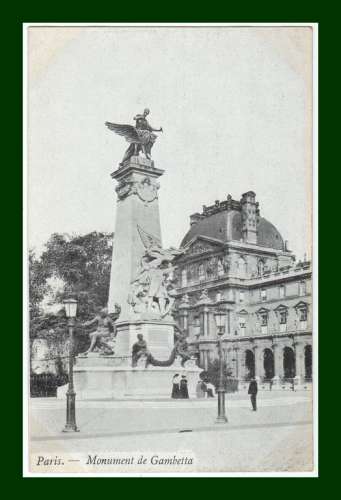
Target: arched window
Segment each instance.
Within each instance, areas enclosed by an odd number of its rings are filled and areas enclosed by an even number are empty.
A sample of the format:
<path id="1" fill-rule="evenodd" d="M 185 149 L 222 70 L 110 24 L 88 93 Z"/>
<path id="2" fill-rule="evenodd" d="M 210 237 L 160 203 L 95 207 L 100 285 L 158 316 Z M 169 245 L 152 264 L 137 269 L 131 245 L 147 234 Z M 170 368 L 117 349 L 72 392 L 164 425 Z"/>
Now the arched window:
<path id="1" fill-rule="evenodd" d="M 283 366 L 284 378 L 287 379 L 291 379 L 295 377 L 296 372 L 295 363 L 296 365 L 295 358 L 295 354 L 292 348 L 286 346 L 283 350 Z"/>

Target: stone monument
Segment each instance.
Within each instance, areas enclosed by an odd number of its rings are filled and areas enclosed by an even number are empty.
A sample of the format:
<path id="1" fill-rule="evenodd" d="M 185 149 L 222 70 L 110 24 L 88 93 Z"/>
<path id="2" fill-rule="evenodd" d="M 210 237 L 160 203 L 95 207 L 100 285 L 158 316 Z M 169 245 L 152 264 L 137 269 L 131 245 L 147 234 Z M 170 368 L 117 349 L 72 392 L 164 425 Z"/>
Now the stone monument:
<path id="1" fill-rule="evenodd" d="M 171 313 L 174 300 L 172 291 L 173 273 L 173 262 L 182 252 L 174 248 L 164 249 L 162 245 L 158 199 L 160 185 L 157 181 L 165 171 L 155 167 L 151 155 L 151 149 L 157 137 L 154 132 L 163 130 L 151 127 L 146 118 L 149 112 L 146 108 L 143 114 L 135 116 L 136 126 L 122 125 L 106 122 L 107 127 L 119 135 L 123 135 L 130 144 L 119 167 L 110 175 L 116 182 L 117 208 L 108 307 L 103 315 L 115 316 L 113 351 L 95 352 L 90 349 L 77 357 L 74 372 L 75 389 L 79 399 L 98 398 L 123 398 L 170 397 L 173 376 L 177 373 L 187 375 L 190 396 L 194 394 L 200 371 L 188 349 L 185 334 L 175 323 Z"/>

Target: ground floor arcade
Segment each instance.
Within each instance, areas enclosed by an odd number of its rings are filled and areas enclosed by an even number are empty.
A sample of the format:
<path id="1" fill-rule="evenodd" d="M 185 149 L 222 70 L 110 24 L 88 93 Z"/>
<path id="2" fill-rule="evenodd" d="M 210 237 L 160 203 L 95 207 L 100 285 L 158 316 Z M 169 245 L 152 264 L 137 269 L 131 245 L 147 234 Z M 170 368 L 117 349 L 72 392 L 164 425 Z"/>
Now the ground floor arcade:
<path id="1" fill-rule="evenodd" d="M 248 380 L 253 377 L 257 377 L 260 381 L 281 380 L 290 380 L 294 379 L 302 381 L 310 381 L 312 378 L 312 339 L 311 335 L 298 335 L 286 336 L 276 335 L 270 337 L 252 337 L 240 339 L 229 339 L 223 340 L 223 358 L 231 374 L 240 380 Z M 211 362 L 218 357 L 217 343 L 207 339 L 197 342 L 199 365 L 206 370 Z"/>

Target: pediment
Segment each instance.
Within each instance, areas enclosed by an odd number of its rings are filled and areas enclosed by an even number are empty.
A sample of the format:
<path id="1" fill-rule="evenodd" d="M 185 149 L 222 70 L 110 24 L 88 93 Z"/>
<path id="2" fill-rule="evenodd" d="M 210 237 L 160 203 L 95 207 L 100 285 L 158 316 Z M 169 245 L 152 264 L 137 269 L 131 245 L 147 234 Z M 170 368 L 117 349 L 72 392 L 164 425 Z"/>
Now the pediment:
<path id="1" fill-rule="evenodd" d="M 289 308 L 286 305 L 282 304 L 278 305 L 274 310 L 275 311 L 286 310 Z"/>
<path id="2" fill-rule="evenodd" d="M 193 254 L 198 254 L 215 251 L 220 250 L 224 246 L 223 242 L 214 238 L 203 236 L 196 236 L 186 244 L 184 248 L 186 255 Z"/>
<path id="3" fill-rule="evenodd" d="M 256 314 L 268 313 L 269 311 L 269 309 L 263 307 L 259 309 L 256 311 Z"/>
<path id="4" fill-rule="evenodd" d="M 296 309 L 306 308 L 310 305 L 307 302 L 301 301 L 297 303 L 294 307 Z"/>
<path id="5" fill-rule="evenodd" d="M 247 311 L 244 309 L 241 310 L 236 314 L 241 315 L 247 315 L 249 314 L 248 311 Z"/>

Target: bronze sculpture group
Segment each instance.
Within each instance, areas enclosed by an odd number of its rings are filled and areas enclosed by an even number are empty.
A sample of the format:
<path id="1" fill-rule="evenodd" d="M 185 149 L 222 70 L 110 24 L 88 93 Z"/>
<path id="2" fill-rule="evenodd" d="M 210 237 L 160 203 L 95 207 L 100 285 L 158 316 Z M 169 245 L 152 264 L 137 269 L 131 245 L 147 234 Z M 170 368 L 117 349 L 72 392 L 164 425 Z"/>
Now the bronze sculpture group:
<path id="1" fill-rule="evenodd" d="M 136 368 L 139 361 L 143 359 L 144 367 L 146 368 L 150 365 L 154 366 L 165 367 L 171 366 L 178 356 L 181 360 L 181 366 L 184 367 L 186 362 L 193 358 L 186 340 L 186 335 L 176 323 L 174 335 L 175 339 L 174 346 L 168 359 L 166 360 L 157 360 L 148 349 L 147 343 L 141 334 L 137 334 L 137 342 L 134 343 L 132 347 L 132 367 Z"/>
<path id="2" fill-rule="evenodd" d="M 182 254 L 182 251 L 174 248 L 163 249 L 157 239 L 152 236 L 144 232 L 140 233 L 141 239 L 145 247 L 145 252 L 141 259 L 135 278 L 132 282 L 128 302 L 131 306 L 134 312 L 138 314 L 148 313 L 155 314 L 162 318 L 169 314 L 174 303 L 173 288 L 173 269 L 172 262 L 177 256 Z"/>
<path id="3" fill-rule="evenodd" d="M 115 303 L 115 312 L 111 315 L 108 314 L 107 308 L 102 308 L 98 314 L 91 320 L 84 322 L 82 326 L 86 328 L 96 326 L 96 330 L 89 333 L 90 341 L 90 346 L 85 352 L 80 355 L 86 356 L 90 353 L 97 351 L 102 355 L 113 355 L 114 352 L 112 344 L 116 335 L 115 326 L 115 322 L 119 316 L 121 309 L 119 305 Z"/>
<path id="4" fill-rule="evenodd" d="M 134 155 L 138 156 L 141 151 L 147 159 L 151 159 L 151 150 L 156 140 L 157 136 L 154 132 L 163 132 L 162 126 L 158 129 L 156 129 L 151 126 L 147 120 L 147 117 L 150 112 L 147 107 L 142 114 L 138 114 L 133 118 L 135 122 L 135 126 L 130 125 L 118 124 L 110 122 L 105 122 L 106 126 L 117 134 L 125 137 L 125 138 L 130 144 L 124 155 L 120 166 L 124 166 L 127 161 Z"/>

